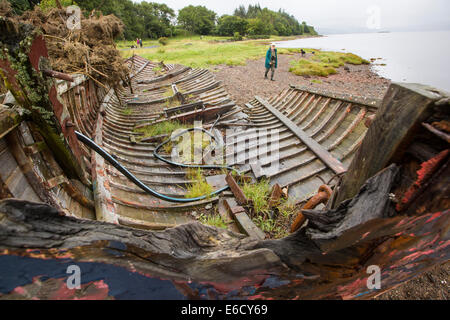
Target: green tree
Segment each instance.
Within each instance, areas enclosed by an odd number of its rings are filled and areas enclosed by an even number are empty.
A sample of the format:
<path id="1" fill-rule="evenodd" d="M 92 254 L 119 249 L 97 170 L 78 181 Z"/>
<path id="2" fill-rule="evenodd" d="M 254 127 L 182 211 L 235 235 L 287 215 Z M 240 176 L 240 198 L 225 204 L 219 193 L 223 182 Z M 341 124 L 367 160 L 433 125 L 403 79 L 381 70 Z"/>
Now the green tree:
<path id="1" fill-rule="evenodd" d="M 46 11 L 50 9 L 55 8 L 58 6 L 56 0 L 41 0 L 39 4 L 39 7 L 44 11 Z M 64 7 L 70 6 L 71 5 L 76 4 L 74 1 L 70 0 L 59 0 L 59 4 Z"/>
<path id="2" fill-rule="evenodd" d="M 237 16 L 241 18 L 246 19 L 247 17 L 247 11 L 245 7 L 246 6 L 240 5 L 236 10 L 235 8 L 234 15 L 235 16 Z"/>
<path id="3" fill-rule="evenodd" d="M 144 1 L 136 5 L 138 8 L 143 20 L 145 33 L 144 37 L 149 38 L 157 38 L 171 36 L 172 34 L 172 28 L 171 21 L 175 16 L 175 11 L 164 4 L 152 3 L 148 3 Z"/>
<path id="4" fill-rule="evenodd" d="M 180 10 L 178 16 L 178 24 L 188 31 L 196 33 L 196 34 L 205 35 L 211 34 L 215 26 L 216 20 L 216 13 L 208 9 L 204 6 L 196 6 L 190 5 Z"/>
<path id="5" fill-rule="evenodd" d="M 305 33 L 309 33 L 309 29 L 305 21 L 302 22 L 303 32 Z"/>
<path id="6" fill-rule="evenodd" d="M 259 4 L 255 5 L 249 5 L 247 11 L 246 18 L 253 19 L 258 17 L 262 10 Z"/>
<path id="7" fill-rule="evenodd" d="M 218 34 L 224 36 L 231 36 L 235 34 L 237 31 L 240 35 L 244 35 L 246 33 L 248 24 L 247 20 L 237 16 L 224 15 L 219 18 L 218 22 L 217 31 Z"/>
<path id="8" fill-rule="evenodd" d="M 246 33 L 250 35 L 280 35 L 284 36 L 295 35 L 299 35 L 303 34 L 303 28 L 314 34 L 315 32 L 312 27 L 303 25 L 292 15 L 290 15 L 283 10 L 273 11 L 267 8 L 261 8 L 259 4 L 256 5 L 250 5 L 246 8 L 242 5 L 235 9 L 234 16 L 243 19 L 247 21 L 247 28 Z M 219 19 L 219 33 L 220 29 L 221 22 Z"/>
<path id="9" fill-rule="evenodd" d="M 171 21 L 175 16 L 175 11 L 164 4 L 143 1 L 139 3 L 135 3 L 130 0 L 76 0 L 80 7 L 85 10 L 87 15 L 94 10 L 98 13 L 109 14 L 113 14 L 120 18 L 125 25 L 124 34 L 125 39 L 130 40 L 138 38 L 157 38 L 171 35 L 173 27 Z"/>
<path id="10" fill-rule="evenodd" d="M 41 1 L 37 0 L 8 0 L 10 3 L 14 13 L 18 15 L 21 15 L 24 11 L 31 10 L 33 9 L 35 5 L 36 5 Z"/>
<path id="11" fill-rule="evenodd" d="M 260 18 L 256 18 L 254 19 L 248 19 L 248 26 L 247 33 L 250 35 L 270 35 L 275 33 L 275 30 L 271 24 L 264 21 Z"/>

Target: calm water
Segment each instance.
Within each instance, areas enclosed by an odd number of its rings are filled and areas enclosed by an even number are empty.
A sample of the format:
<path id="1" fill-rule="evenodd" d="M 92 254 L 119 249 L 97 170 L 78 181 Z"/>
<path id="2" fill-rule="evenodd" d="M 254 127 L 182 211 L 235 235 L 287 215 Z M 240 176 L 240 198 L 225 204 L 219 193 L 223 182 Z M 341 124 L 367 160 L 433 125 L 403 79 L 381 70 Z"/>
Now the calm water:
<path id="1" fill-rule="evenodd" d="M 450 92 L 450 31 L 434 31 L 432 32 L 404 32 L 382 33 L 354 34 L 332 35 L 316 38 L 301 39 L 281 42 L 276 43 L 281 48 L 311 48 L 354 53 L 368 60 L 372 58 L 383 58 L 380 60 L 376 60 L 373 64 L 386 64 L 386 66 L 374 65 L 372 69 L 382 76 L 400 82 L 420 83 L 430 85 Z"/>

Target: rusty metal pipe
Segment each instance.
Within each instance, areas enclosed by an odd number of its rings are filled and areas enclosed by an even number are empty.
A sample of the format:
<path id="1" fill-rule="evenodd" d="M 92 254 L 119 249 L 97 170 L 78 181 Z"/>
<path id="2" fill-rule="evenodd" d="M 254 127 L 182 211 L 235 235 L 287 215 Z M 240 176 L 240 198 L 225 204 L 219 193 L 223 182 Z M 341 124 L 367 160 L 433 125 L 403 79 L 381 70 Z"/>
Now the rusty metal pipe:
<path id="1" fill-rule="evenodd" d="M 329 186 L 325 185 L 321 185 L 318 190 L 318 193 L 310 199 L 309 200 L 302 208 L 295 219 L 292 225 L 291 226 L 291 233 L 295 232 L 296 231 L 302 226 L 306 219 L 302 212 L 303 209 L 313 209 L 318 205 L 322 203 L 326 204 L 331 196 L 332 192 L 332 190 Z"/>

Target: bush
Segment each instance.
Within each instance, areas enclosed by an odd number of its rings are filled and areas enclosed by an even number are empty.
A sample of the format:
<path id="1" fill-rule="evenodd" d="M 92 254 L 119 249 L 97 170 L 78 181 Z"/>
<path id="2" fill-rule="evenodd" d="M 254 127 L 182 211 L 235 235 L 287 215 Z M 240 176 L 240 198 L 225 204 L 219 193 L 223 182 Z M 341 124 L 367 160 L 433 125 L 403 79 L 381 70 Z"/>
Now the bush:
<path id="1" fill-rule="evenodd" d="M 243 39 L 239 32 L 235 32 L 233 38 L 234 41 L 241 41 Z"/>
<path id="2" fill-rule="evenodd" d="M 168 44 L 168 38 L 166 37 L 162 37 L 158 39 L 158 42 L 162 45 L 164 46 Z"/>

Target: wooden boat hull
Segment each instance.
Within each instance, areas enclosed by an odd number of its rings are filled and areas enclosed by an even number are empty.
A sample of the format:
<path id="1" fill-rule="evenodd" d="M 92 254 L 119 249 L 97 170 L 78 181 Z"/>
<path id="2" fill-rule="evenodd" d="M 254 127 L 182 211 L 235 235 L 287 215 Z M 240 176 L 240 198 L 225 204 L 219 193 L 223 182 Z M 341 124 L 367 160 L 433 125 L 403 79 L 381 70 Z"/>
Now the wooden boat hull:
<path id="1" fill-rule="evenodd" d="M 1 107 L 0 155 L 1 159 L 0 184 L 0 268 L 17 265 L 13 272 L 35 275 L 29 268 L 39 266 L 49 279 L 31 283 L 19 281 L 1 285 L 0 298 L 60 298 L 64 290 L 58 291 L 49 288 L 63 288 L 65 273 L 51 271 L 61 261 L 93 267 L 103 265 L 105 269 L 93 269 L 82 282 L 82 286 L 95 285 L 95 298 L 122 298 L 111 290 L 110 273 L 117 272 L 123 276 L 131 272 L 145 283 L 158 283 L 160 296 L 202 298 L 295 299 L 356 299 L 373 297 L 419 274 L 434 265 L 449 260 L 448 160 L 449 156 L 447 134 L 438 123 L 448 121 L 448 95 L 423 86 L 392 84 L 383 102 L 351 101 L 343 97 L 292 87 L 267 100 L 257 97 L 244 106 L 234 106 L 226 91 L 209 71 L 168 65 L 164 76 L 155 75 L 156 64 L 136 56 L 128 60 L 131 82 L 122 89 L 104 88 L 89 79 L 77 77 L 73 83 L 46 81 L 35 62 L 46 57 L 45 42 L 36 36 L 25 64 L 33 75 L 34 87 L 49 84 L 43 97 L 48 113 L 36 112 L 32 118 L 25 118 L 18 107 Z M 156 142 L 138 142 L 135 127 L 165 119 L 168 105 L 173 102 L 186 103 L 185 99 L 204 102 L 205 108 L 187 111 L 194 115 L 184 121 L 199 118 L 209 122 L 204 127 L 228 128 L 224 143 L 234 145 L 233 137 L 244 136 L 250 143 L 242 149 L 232 147 L 226 151 L 236 159 L 242 154 L 243 163 L 233 163 L 256 180 L 264 176 L 283 187 L 289 187 L 289 196 L 302 203 L 311 198 L 323 182 L 336 180 L 331 201 L 319 210 L 304 210 L 309 224 L 287 237 L 279 240 L 260 240 L 235 232 L 202 225 L 186 214 L 193 209 L 217 202 L 218 197 L 177 206 L 144 193 L 122 176 L 102 158 L 73 138 L 74 129 L 90 137 L 148 185 L 167 194 L 182 196 L 187 189 L 186 171 L 163 164 L 152 155 Z M 279 132 L 275 142 L 279 146 L 281 167 L 271 171 L 270 156 L 254 156 L 260 132 L 275 129 Z M 8 59 L 2 59 L 0 65 L 18 99 L 17 104 L 25 108 L 31 107 L 21 97 L 30 96 Z M 381 269 L 381 290 L 367 287 L 368 267 L 375 265 Z M 102 282 L 89 282 L 90 276 L 99 276 L 98 270 L 102 270 Z M 255 158 L 259 160 L 259 171 L 250 165 Z M 131 293 L 135 288 L 131 283 L 123 288 Z M 154 278 L 168 279 L 170 284 L 158 282 Z M 40 122 L 45 114 L 51 125 Z M 64 144 L 65 154 L 57 153 Z"/>

